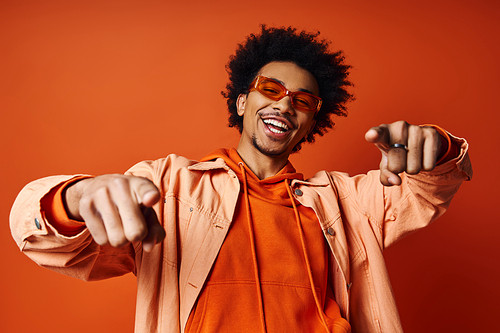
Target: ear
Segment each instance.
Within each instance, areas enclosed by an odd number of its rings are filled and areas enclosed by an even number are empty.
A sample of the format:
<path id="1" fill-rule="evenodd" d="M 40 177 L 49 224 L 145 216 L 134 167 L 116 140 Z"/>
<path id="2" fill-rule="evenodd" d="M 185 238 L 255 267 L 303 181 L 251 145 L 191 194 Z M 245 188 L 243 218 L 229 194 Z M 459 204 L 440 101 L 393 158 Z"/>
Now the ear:
<path id="1" fill-rule="evenodd" d="M 239 116 L 243 116 L 245 109 L 247 94 L 240 94 L 238 97 L 236 102 L 237 112 Z"/>

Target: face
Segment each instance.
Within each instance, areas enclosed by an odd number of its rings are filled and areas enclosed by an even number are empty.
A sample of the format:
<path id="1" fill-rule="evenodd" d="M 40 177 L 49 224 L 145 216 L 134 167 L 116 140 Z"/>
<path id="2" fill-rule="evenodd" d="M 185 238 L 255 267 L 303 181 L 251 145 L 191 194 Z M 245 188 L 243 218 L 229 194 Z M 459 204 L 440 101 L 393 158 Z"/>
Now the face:
<path id="1" fill-rule="evenodd" d="M 237 102 L 238 115 L 243 116 L 243 130 L 238 149 L 254 149 L 267 156 L 287 157 L 298 143 L 311 131 L 315 124 L 314 117 L 315 113 L 295 110 L 291 103 L 290 97 L 286 96 L 279 101 L 275 101 L 263 95 L 257 91 L 252 91 L 245 95 L 239 95 Z M 278 81 L 290 91 L 304 91 L 319 96 L 319 89 L 316 80 L 310 72 L 290 62 L 271 62 L 261 68 L 258 74 Z"/>

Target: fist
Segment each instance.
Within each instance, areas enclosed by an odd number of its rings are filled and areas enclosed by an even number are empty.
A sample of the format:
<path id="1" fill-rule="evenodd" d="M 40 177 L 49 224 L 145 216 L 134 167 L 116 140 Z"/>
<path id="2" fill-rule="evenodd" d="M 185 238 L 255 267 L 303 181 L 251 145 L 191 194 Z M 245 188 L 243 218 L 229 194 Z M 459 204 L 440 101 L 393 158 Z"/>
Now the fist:
<path id="1" fill-rule="evenodd" d="M 425 126 L 411 125 L 404 121 L 399 121 L 389 124 L 384 124 L 372 128 L 366 132 L 365 139 L 369 142 L 373 143 L 382 152 L 382 158 L 380 164 L 380 181 L 384 186 L 401 185 L 400 173 L 405 172 L 409 174 L 416 174 L 423 170 L 428 171 L 433 170 L 441 153 L 442 139 L 437 130 L 429 126 Z"/>
<path id="2" fill-rule="evenodd" d="M 156 186 L 146 178 L 115 174 L 111 175 L 104 175 L 77 182 L 66 190 L 65 198 L 68 214 L 71 218 L 85 221 L 87 227 L 96 242 L 101 245 L 109 244 L 114 247 L 120 247 L 132 242 L 142 241 L 144 251 L 149 252 L 153 249 L 154 245 L 162 241 L 165 237 L 165 231 L 159 222 L 155 212 L 151 207 L 160 199 L 160 193 Z"/>

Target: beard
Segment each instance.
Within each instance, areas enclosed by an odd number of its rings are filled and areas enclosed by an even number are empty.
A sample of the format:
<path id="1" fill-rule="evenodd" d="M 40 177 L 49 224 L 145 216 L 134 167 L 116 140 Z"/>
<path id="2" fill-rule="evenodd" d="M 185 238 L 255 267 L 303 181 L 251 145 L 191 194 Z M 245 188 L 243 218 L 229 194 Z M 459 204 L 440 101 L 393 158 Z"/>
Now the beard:
<path id="1" fill-rule="evenodd" d="M 260 144 L 257 139 L 255 134 L 253 134 L 252 137 L 252 144 L 258 151 L 264 155 L 271 157 L 276 157 L 286 153 L 286 147 L 284 147 L 280 149 L 271 149 Z"/>

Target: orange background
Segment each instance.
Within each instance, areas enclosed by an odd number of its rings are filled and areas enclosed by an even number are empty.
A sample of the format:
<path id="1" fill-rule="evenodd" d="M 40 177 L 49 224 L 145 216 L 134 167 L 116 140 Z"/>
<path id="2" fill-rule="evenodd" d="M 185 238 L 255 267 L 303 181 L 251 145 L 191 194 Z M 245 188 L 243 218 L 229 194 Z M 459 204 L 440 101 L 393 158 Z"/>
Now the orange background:
<path id="1" fill-rule="evenodd" d="M 197 159 L 216 148 L 236 146 L 238 132 L 227 127 L 225 102 L 220 94 L 228 80 L 224 67 L 229 56 L 248 33 L 259 31 L 259 24 L 292 25 L 309 31 L 320 30 L 325 38 L 332 40 L 334 48 L 345 50 L 347 62 L 353 66 L 351 78 L 357 100 L 349 105 L 350 117 L 338 119 L 336 129 L 292 158 L 296 168 L 308 176 L 321 169 L 347 171 L 354 174 L 378 167 L 379 152 L 364 140 L 364 132 L 372 126 L 401 119 L 414 123 L 435 123 L 470 141 L 475 176 L 472 182 L 465 183 L 442 220 L 386 250 L 386 257 L 405 332 L 486 332 L 498 329 L 500 287 L 498 195 L 499 148 L 493 134 L 498 133 L 499 114 L 500 5 L 494 0 L 346 1 L 182 1 L 41 1 L 1 0 L 0 5 L 0 65 L 1 155 L 0 246 L 2 250 L 0 332 L 133 332 L 135 279 L 132 275 L 89 284 L 39 268 L 19 252 L 10 235 L 7 220 L 15 196 L 25 184 L 34 179 L 53 174 L 122 172 L 140 160 L 160 158 L 171 152 Z"/>

